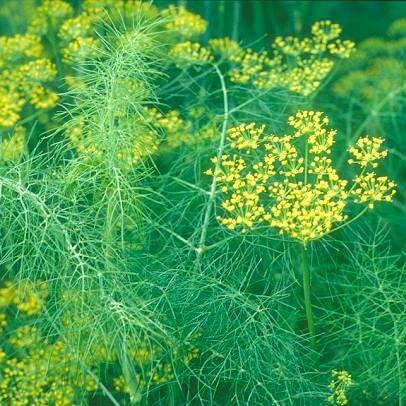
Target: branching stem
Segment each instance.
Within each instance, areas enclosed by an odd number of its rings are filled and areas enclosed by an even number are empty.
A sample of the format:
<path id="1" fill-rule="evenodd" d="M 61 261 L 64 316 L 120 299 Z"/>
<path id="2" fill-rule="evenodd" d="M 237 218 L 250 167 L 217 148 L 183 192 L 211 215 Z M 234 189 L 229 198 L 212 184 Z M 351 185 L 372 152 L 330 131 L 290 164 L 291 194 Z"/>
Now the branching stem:
<path id="1" fill-rule="evenodd" d="M 201 258 L 205 249 L 206 238 L 207 236 L 207 231 L 210 219 L 215 198 L 217 181 L 216 176 L 213 176 L 208 198 L 204 214 L 204 217 L 201 232 L 197 248 L 196 263 L 195 261 L 196 268 L 200 267 Z M 213 66 L 219 78 L 223 95 L 223 102 L 224 108 L 223 121 L 219 144 L 217 150 L 217 159 L 214 172 L 216 173 L 220 167 L 221 157 L 223 153 L 225 142 L 229 116 L 228 94 L 224 76 L 216 64 L 213 65 Z"/>

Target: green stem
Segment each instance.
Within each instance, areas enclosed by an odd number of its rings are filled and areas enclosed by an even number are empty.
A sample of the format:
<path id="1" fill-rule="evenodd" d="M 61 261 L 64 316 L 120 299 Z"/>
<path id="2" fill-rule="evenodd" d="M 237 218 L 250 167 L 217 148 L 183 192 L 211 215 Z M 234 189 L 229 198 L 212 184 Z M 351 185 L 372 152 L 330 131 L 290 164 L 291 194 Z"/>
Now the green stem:
<path id="1" fill-rule="evenodd" d="M 196 256 L 195 269 L 199 269 L 202 256 L 205 249 L 206 240 L 208 227 L 214 203 L 215 199 L 217 181 L 214 175 L 211 184 L 207 202 L 204 213 L 203 223 L 199 240 L 196 250 L 197 254 Z M 217 159 L 214 172 L 216 174 L 220 167 L 221 157 L 223 153 L 225 144 L 229 115 L 228 94 L 224 76 L 218 67 L 215 63 L 213 66 L 219 78 L 221 86 L 223 97 L 224 112 L 223 117 L 223 121 L 219 144 L 217 150 Z"/>
<path id="2" fill-rule="evenodd" d="M 305 152 L 304 163 L 305 167 L 304 168 L 304 184 L 306 185 L 308 181 L 308 163 L 309 147 L 308 140 L 306 140 Z"/>
<path id="3" fill-rule="evenodd" d="M 113 263 L 114 259 L 114 252 L 113 248 L 114 240 L 114 229 L 117 222 L 117 213 L 114 195 L 111 190 L 107 190 L 106 225 L 104 239 L 104 251 L 106 270 L 108 274 L 113 273 L 114 269 Z M 128 350 L 126 342 L 125 332 L 115 344 L 117 355 L 124 377 L 129 389 L 131 405 L 139 404 L 140 396 L 139 386 L 135 378 L 135 372 L 131 361 L 128 355 Z M 99 280 L 102 296 L 105 296 L 105 293 L 102 274 L 100 272 L 99 276 Z"/>
<path id="4" fill-rule="evenodd" d="M 308 261 L 308 252 L 306 244 L 301 244 L 302 257 L 303 275 L 303 285 L 305 305 L 305 309 L 308 327 L 309 333 L 310 333 L 312 349 L 316 351 L 316 342 L 314 322 L 311 301 L 311 290 L 310 275 Z"/>

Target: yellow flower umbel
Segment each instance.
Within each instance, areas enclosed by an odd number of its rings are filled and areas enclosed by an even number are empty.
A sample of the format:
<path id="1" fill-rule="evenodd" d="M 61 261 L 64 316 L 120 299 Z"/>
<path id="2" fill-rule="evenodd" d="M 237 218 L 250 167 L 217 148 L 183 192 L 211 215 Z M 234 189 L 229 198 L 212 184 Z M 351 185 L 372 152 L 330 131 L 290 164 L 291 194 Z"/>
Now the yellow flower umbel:
<path id="1" fill-rule="evenodd" d="M 242 84 L 252 83 L 256 87 L 260 89 L 269 89 L 275 87 L 285 87 L 296 93 L 308 96 L 320 86 L 321 82 L 330 72 L 334 67 L 336 59 L 348 58 L 355 48 L 355 44 L 348 40 L 343 41 L 337 38 L 341 32 L 340 26 L 329 21 L 322 21 L 314 23 L 311 30 L 313 36 L 301 39 L 292 36 L 284 37 L 276 37 L 273 44 L 273 55 L 269 56 L 266 52 L 257 53 L 250 49 L 235 53 L 229 59 L 236 65 L 230 72 L 231 81 Z M 233 48 L 236 48 L 234 43 Z"/>
<path id="2" fill-rule="evenodd" d="M 0 138 L 0 163 L 10 162 L 14 162 L 19 160 L 26 150 L 26 129 L 22 126 L 16 126 L 11 136 L 2 140 Z"/>
<path id="3" fill-rule="evenodd" d="M 170 55 L 174 60 L 178 67 L 186 67 L 190 65 L 200 65 L 205 64 L 212 61 L 213 58 L 209 50 L 201 46 L 201 44 L 188 41 L 176 44 L 170 51 Z"/>
<path id="4" fill-rule="evenodd" d="M 342 371 L 332 370 L 332 380 L 328 386 L 332 394 L 327 399 L 329 403 L 335 405 L 340 406 L 344 406 L 348 405 L 347 392 L 353 385 L 353 382 L 351 376 L 347 371 L 343 370 Z"/>
<path id="5" fill-rule="evenodd" d="M 290 134 L 281 136 L 273 135 L 265 135 L 265 127 L 253 123 L 240 125 L 230 129 L 227 137 L 230 149 L 234 152 L 211 159 L 216 166 L 215 170 L 208 170 L 207 174 L 216 176 L 217 181 L 224 196 L 221 204 L 225 212 L 217 219 L 229 229 L 239 229 L 244 232 L 258 224 L 267 223 L 293 238 L 305 244 L 312 240 L 320 238 L 333 231 L 335 226 L 349 220 L 344 210 L 349 202 L 365 203 L 372 208 L 375 201 L 391 201 L 395 192 L 395 184 L 386 177 L 376 177 L 374 172 L 366 172 L 367 167 L 376 168 L 380 159 L 386 157 L 387 151 L 381 150 L 382 138 L 363 137 L 358 140 L 356 146 L 349 149 L 354 158 L 348 161 L 352 164 L 358 164 L 362 169 L 351 185 L 339 176 L 330 157 L 336 136 L 336 131 L 328 128 L 328 118 L 320 112 L 302 111 L 289 118 L 289 124 L 293 130 Z"/>
<path id="6" fill-rule="evenodd" d="M 405 84 L 406 66 L 404 62 L 404 52 L 406 45 L 406 19 L 395 20 L 388 30 L 386 37 L 376 37 L 368 38 L 359 43 L 357 51 L 349 61 L 341 67 L 338 78 L 333 87 L 333 92 L 346 99 L 355 99 L 360 101 L 359 107 L 365 115 L 373 111 L 380 111 L 389 105 L 397 110 L 401 106 L 405 91 Z"/>
<path id="7" fill-rule="evenodd" d="M 60 0 L 43 0 L 42 4 L 36 9 L 35 15 L 30 24 L 28 28 L 28 32 L 37 36 L 46 35 L 50 30 L 54 30 L 61 25 L 63 21 L 73 15 L 74 11 L 71 5 L 67 2 Z"/>
<path id="8" fill-rule="evenodd" d="M 202 17 L 187 10 L 182 6 L 177 7 L 171 4 L 167 9 L 164 10 L 162 14 L 169 20 L 165 27 L 167 30 L 176 32 L 180 35 L 185 38 L 193 38 L 202 34 L 206 31 L 207 27 L 207 23 Z"/>
<path id="9" fill-rule="evenodd" d="M 213 54 L 216 54 L 225 59 L 236 58 L 244 52 L 242 48 L 239 43 L 227 37 L 222 38 L 216 38 L 208 40 L 208 44 Z"/>
<path id="10" fill-rule="evenodd" d="M 370 168 L 376 168 L 380 159 L 385 158 L 388 152 L 380 150 L 383 139 L 363 137 L 349 150 L 354 157 L 349 163 L 359 165 L 361 172 L 350 185 L 347 180 L 340 178 L 330 157 L 336 136 L 336 131 L 328 127 L 329 119 L 320 112 L 302 111 L 289 118 L 288 122 L 292 129 L 288 134 L 281 136 L 266 133 L 265 126 L 259 126 L 254 123 L 242 124 L 230 129 L 227 136 L 230 153 L 213 158 L 214 169 L 210 169 L 205 173 L 214 176 L 223 196 L 221 205 L 224 211 L 223 215 L 218 216 L 218 221 L 229 229 L 243 232 L 260 224 L 268 224 L 300 243 L 302 252 L 303 282 L 306 314 L 313 350 L 316 346 L 314 322 L 311 308 L 310 289 L 310 277 L 307 251 L 309 242 L 320 238 L 354 221 L 378 201 L 391 201 L 395 192 L 395 184 L 386 177 L 376 177 L 375 172 L 365 172 Z M 344 210 L 349 202 L 365 204 L 365 208 L 350 220 Z"/>
<path id="11" fill-rule="evenodd" d="M 56 69 L 49 59 L 42 57 L 44 51 L 40 39 L 31 34 L 25 35 L 17 35 L 10 37 L 0 37 L 0 47 L 1 51 L 0 62 L 0 128 L 9 128 L 13 126 L 20 120 L 23 107 L 29 103 L 39 110 L 53 107 L 57 104 L 58 96 L 54 92 L 43 87 L 56 78 Z"/>
<path id="12" fill-rule="evenodd" d="M 39 281 L 32 282 L 27 279 L 20 281 L 18 285 L 13 285 L 9 283 L 4 287 L 0 289 L 0 307 L 2 306 L 14 305 L 21 312 L 29 316 L 35 315 L 41 312 L 48 296 L 48 287 L 45 282 Z"/>

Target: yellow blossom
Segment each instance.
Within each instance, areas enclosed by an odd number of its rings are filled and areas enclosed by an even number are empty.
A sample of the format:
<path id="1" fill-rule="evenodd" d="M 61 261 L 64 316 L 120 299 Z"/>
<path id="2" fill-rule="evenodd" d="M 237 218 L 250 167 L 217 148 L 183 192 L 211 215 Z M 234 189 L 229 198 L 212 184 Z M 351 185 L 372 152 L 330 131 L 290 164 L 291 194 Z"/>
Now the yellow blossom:
<path id="1" fill-rule="evenodd" d="M 188 41 L 178 43 L 171 48 L 170 54 L 173 59 L 178 67 L 182 67 L 192 65 L 198 65 L 205 64 L 213 60 L 213 58 L 209 50 L 201 46 L 201 44 Z"/>
<path id="2" fill-rule="evenodd" d="M 308 96 L 320 86 L 321 82 L 331 71 L 335 63 L 335 58 L 349 58 L 355 47 L 354 42 L 347 40 L 343 41 L 337 38 L 342 30 L 338 24 L 334 24 L 329 21 L 319 21 L 312 26 L 312 36 L 301 40 L 293 36 L 281 37 L 276 37 L 272 45 L 273 55 L 269 56 L 264 52 L 257 53 L 249 49 L 229 56 L 234 65 L 230 72 L 230 77 L 233 82 L 244 84 L 251 83 L 256 87 L 264 90 L 275 87 L 285 87 L 296 93 Z"/>
<path id="3" fill-rule="evenodd" d="M 332 372 L 332 379 L 328 386 L 332 394 L 328 398 L 328 403 L 339 406 L 344 406 L 348 405 L 347 391 L 353 386 L 353 382 L 351 376 L 347 371 L 343 370 L 339 371 L 334 369 Z"/>
<path id="4" fill-rule="evenodd" d="M 202 17 L 187 10 L 182 6 L 178 6 L 171 5 L 163 11 L 163 15 L 169 19 L 169 21 L 164 28 L 175 31 L 185 38 L 192 38 L 202 34 L 206 31 L 207 27 L 207 23 Z"/>
<path id="5" fill-rule="evenodd" d="M 378 165 L 377 161 L 387 156 L 387 150 L 380 150 L 382 144 L 384 140 L 378 137 L 363 137 L 358 139 L 355 146 L 348 149 L 348 151 L 352 154 L 354 158 L 348 160 L 349 164 L 357 164 L 362 168 L 370 165 L 375 169 Z"/>
<path id="6" fill-rule="evenodd" d="M 214 38 L 209 40 L 208 43 L 210 49 L 213 53 L 221 56 L 226 59 L 236 58 L 243 53 L 243 50 L 239 43 L 227 37 L 222 38 Z"/>
<path id="7" fill-rule="evenodd" d="M 329 156 L 335 140 L 336 131 L 327 127 L 330 120 L 323 113 L 311 111 L 301 111 L 289 118 L 288 122 L 292 129 L 292 133 L 283 136 L 267 135 L 264 126 L 259 126 L 254 123 L 240 124 L 228 130 L 227 137 L 228 147 L 233 153 L 211 158 L 215 168 L 207 170 L 205 174 L 215 177 L 223 196 L 221 204 L 225 214 L 217 217 L 220 223 L 230 229 L 238 229 L 244 232 L 248 229 L 265 222 L 291 237 L 304 243 L 320 238 L 334 230 L 335 225 L 344 224 L 348 218 L 344 211 L 349 202 L 366 203 L 371 209 L 376 201 L 391 201 L 394 194 L 395 183 L 384 177 L 376 177 L 372 173 L 358 175 L 350 187 L 348 181 L 340 177 L 333 165 L 333 161 Z M 370 143 L 366 137 L 357 142 L 358 149 L 354 152 L 359 159 L 365 160 L 373 166 L 375 160 L 387 155 L 377 151 L 382 141 L 375 138 L 366 156 L 363 148 Z M 357 154 L 363 154 L 361 159 Z"/>
<path id="8" fill-rule="evenodd" d="M 3 139 L 0 143 L 0 162 L 13 162 L 19 160 L 26 150 L 26 129 L 22 126 L 16 126 L 12 134 L 9 138 Z"/>

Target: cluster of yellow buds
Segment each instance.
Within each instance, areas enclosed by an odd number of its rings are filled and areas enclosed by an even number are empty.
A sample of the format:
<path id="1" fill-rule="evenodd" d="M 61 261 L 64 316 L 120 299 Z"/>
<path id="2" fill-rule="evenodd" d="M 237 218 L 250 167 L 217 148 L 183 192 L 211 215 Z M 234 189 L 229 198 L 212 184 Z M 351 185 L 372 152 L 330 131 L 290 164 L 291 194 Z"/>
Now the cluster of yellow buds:
<path id="1" fill-rule="evenodd" d="M 7 325 L 7 317 L 5 313 L 0 312 L 0 335 L 2 334 L 4 330 Z M 1 362 L 1 358 L 0 360 Z"/>
<path id="2" fill-rule="evenodd" d="M 8 138 L 3 139 L 0 143 L 0 161 L 1 163 L 17 161 L 24 153 L 26 150 L 26 129 L 22 126 L 19 125 L 14 128 L 12 135 Z"/>
<path id="3" fill-rule="evenodd" d="M 355 198 L 355 203 L 368 203 L 368 207 L 372 209 L 374 207 L 374 203 L 379 201 L 390 202 L 392 201 L 396 191 L 395 192 L 396 183 L 392 181 L 386 176 L 377 177 L 375 172 L 369 172 L 355 178 L 354 185 L 354 189 L 352 190 L 352 194 Z"/>
<path id="4" fill-rule="evenodd" d="M 236 127 L 230 129 L 228 133 L 228 139 L 231 141 L 230 146 L 231 148 L 235 148 L 239 150 L 245 150 L 249 154 L 251 150 L 258 148 L 261 135 L 263 134 L 265 127 L 264 125 L 256 129 L 255 123 L 253 122 L 248 124 L 242 124 Z"/>
<path id="5" fill-rule="evenodd" d="M 25 102 L 21 95 L 15 87 L 15 83 L 10 86 L 5 83 L 0 85 L 0 127 L 11 127 L 19 120 L 21 111 L 25 103 Z"/>
<path id="6" fill-rule="evenodd" d="M 27 348 L 35 346 L 40 341 L 40 337 L 39 332 L 35 326 L 28 325 L 24 325 L 15 329 L 12 336 L 10 337 L 9 342 L 11 345 L 17 348 Z"/>
<path id="7" fill-rule="evenodd" d="M 96 58 L 100 53 L 100 41 L 97 39 L 89 37 L 88 38 L 78 37 L 67 44 L 63 49 L 63 62 L 69 65 L 74 65 L 83 64 L 87 60 L 91 58 Z"/>
<path id="8" fill-rule="evenodd" d="M 181 6 L 178 7 L 173 5 L 169 5 L 167 9 L 163 10 L 162 14 L 169 20 L 165 26 L 166 29 L 177 32 L 180 35 L 185 38 L 193 38 L 202 34 L 206 31 L 207 27 L 207 23 L 202 17 L 187 10 L 185 7 Z"/>
<path id="9" fill-rule="evenodd" d="M 387 157 L 387 150 L 380 150 L 381 146 L 384 141 L 382 138 L 376 137 L 371 138 L 367 137 L 362 137 L 356 142 L 356 146 L 349 148 L 348 150 L 354 157 L 354 159 L 349 159 L 348 162 L 350 164 L 357 164 L 363 168 L 370 165 L 375 169 L 378 165 L 377 160 Z"/>
<path id="10" fill-rule="evenodd" d="M 4 338 L 8 340 L 4 351 L 0 348 L 0 374 L 2 378 L 0 382 L 0 404 L 10 404 L 67 405 L 76 404 L 78 390 L 90 392 L 96 391 L 98 385 L 94 378 L 86 372 L 77 371 L 77 359 L 63 342 L 59 340 L 50 342 L 39 328 L 33 325 L 32 317 L 38 316 L 43 309 L 48 295 L 48 284 L 39 280 L 33 282 L 28 280 L 20 280 L 19 283 L 6 282 L 0 289 L 0 331 L 7 329 Z M 86 364 L 94 367 L 107 360 L 106 356 L 100 358 L 100 345 L 94 345 L 90 356 L 86 358 Z M 9 309 L 13 315 L 14 323 L 7 323 L 7 317 Z M 21 312 L 15 316 L 15 310 L 8 308 L 14 306 Z M 22 315 L 30 316 L 30 320 L 25 317 L 19 319 Z M 71 303 L 72 295 L 68 295 Z M 74 374 L 69 372 L 75 368 Z M 72 323 L 72 317 L 68 321 Z"/>
<path id="11" fill-rule="evenodd" d="M 22 405 L 31 404 L 46 405 L 50 404 L 59 405 L 69 405 L 75 403 L 75 387 L 67 378 L 69 354 L 59 342 L 53 344 L 33 339 L 39 335 L 34 327 L 26 326 L 16 330 L 8 342 L 14 347 L 13 354 L 8 357 L 4 352 L 2 364 L 2 379 L 0 383 L 0 403 Z M 15 351 L 19 348 L 24 350 Z"/>
<path id="12" fill-rule="evenodd" d="M 62 24 L 58 32 L 58 36 L 63 42 L 67 43 L 78 38 L 84 38 L 92 35 L 93 33 L 94 24 L 98 21 L 97 16 L 89 14 L 85 12 L 78 15 L 65 20 Z"/>
<path id="13" fill-rule="evenodd" d="M 183 67 L 191 65 L 200 65 L 205 64 L 212 61 L 213 57 L 208 49 L 204 47 L 199 43 L 195 42 L 188 41 L 184 42 L 180 42 L 173 46 L 170 52 L 170 56 L 174 59 L 175 62 L 178 67 Z"/>
<path id="14" fill-rule="evenodd" d="M 19 35 L 11 37 L 0 37 L 0 46 L 3 52 L 0 58 L 0 99 L 1 103 L 0 112 L 0 127 L 7 128 L 14 126 L 21 117 L 21 111 L 28 102 L 38 109 L 43 109 L 54 107 L 58 98 L 56 93 L 44 87 L 56 77 L 56 71 L 54 66 L 49 59 L 42 57 L 43 49 L 40 39 L 31 34 Z"/>
<path id="15" fill-rule="evenodd" d="M 354 158 L 348 160 L 348 163 L 358 165 L 362 168 L 362 173 L 355 179 L 352 194 L 355 198 L 355 202 L 360 203 L 368 203 L 368 207 L 372 209 L 374 206 L 374 202 L 382 201 L 391 202 L 395 193 L 396 184 L 386 176 L 377 176 L 375 172 L 365 172 L 369 167 L 375 169 L 378 167 L 378 160 L 385 158 L 388 153 L 386 149 L 380 150 L 384 140 L 378 137 L 363 137 L 358 140 L 355 146 L 348 149 Z"/>
<path id="16" fill-rule="evenodd" d="M 39 85 L 35 85 L 32 89 L 30 96 L 30 103 L 39 110 L 44 109 L 48 109 L 54 107 L 57 103 L 59 99 L 58 95 L 50 89 L 47 89 Z"/>
<path id="17" fill-rule="evenodd" d="M 312 26 L 312 37 L 301 40 L 291 36 L 285 38 L 276 37 L 273 44 L 274 53 L 271 58 L 266 52 L 257 53 L 249 49 L 244 52 L 240 52 L 230 58 L 236 65 L 230 72 L 230 77 L 233 82 L 244 84 L 250 82 L 256 87 L 263 89 L 275 87 L 286 87 L 294 92 L 307 96 L 317 89 L 322 81 L 332 69 L 335 63 L 334 58 L 348 58 L 356 47 L 352 41 L 342 41 L 337 38 L 341 32 L 340 26 L 329 21 L 319 21 Z"/>
<path id="18" fill-rule="evenodd" d="M 91 124 L 87 124 L 83 117 L 78 117 L 70 122 L 65 132 L 70 142 L 70 145 L 75 149 L 79 156 L 89 162 L 101 162 L 107 157 L 114 160 L 116 165 L 125 171 L 130 170 L 143 158 L 152 154 L 157 150 L 159 143 L 159 139 L 156 133 L 146 126 L 142 127 L 141 123 L 132 117 L 128 125 L 128 133 L 132 135 L 131 140 L 126 140 L 123 146 L 112 151 L 108 149 L 108 145 L 105 144 L 103 140 L 94 133 Z M 121 117 L 117 119 L 127 121 L 129 117 Z M 121 123 L 123 126 L 128 124 Z"/>
<path id="19" fill-rule="evenodd" d="M 43 36 L 52 31 L 54 34 L 57 29 L 65 20 L 73 15 L 74 11 L 72 7 L 68 2 L 61 0 L 43 0 L 40 6 L 36 10 L 35 15 L 31 21 L 28 30 L 29 33 L 39 37 Z"/>
<path id="20" fill-rule="evenodd" d="M 46 282 L 38 281 L 33 282 L 27 279 L 28 280 L 22 280 L 18 285 L 16 284 L 6 283 L 4 287 L 0 288 L 0 307 L 15 306 L 20 311 L 29 316 L 37 315 L 43 310 L 48 294 L 48 288 Z"/>
<path id="21" fill-rule="evenodd" d="M 282 70 L 281 64 L 282 62 L 281 58 L 277 57 L 271 60 L 266 52 L 258 53 L 249 48 L 247 49 L 232 56 L 231 60 L 238 65 L 230 71 L 230 78 L 232 82 L 237 83 L 246 84 L 252 81 L 257 85 L 264 80 L 264 72 L 267 67 L 272 67 L 277 70 L 278 76 L 274 79 L 278 81 Z M 270 77 L 266 76 L 266 80 L 270 81 Z"/>
<path id="22" fill-rule="evenodd" d="M 236 58 L 244 52 L 242 48 L 239 43 L 227 37 L 221 38 L 213 38 L 208 41 L 208 45 L 210 49 L 214 55 L 218 55 L 223 58 L 226 59 Z"/>
<path id="23" fill-rule="evenodd" d="M 402 19 L 395 20 L 391 25 L 389 28 L 388 33 L 390 36 L 395 37 L 399 36 L 400 37 L 406 37 L 406 18 L 400 18 Z"/>
<path id="24" fill-rule="evenodd" d="M 152 4 L 152 2 L 141 0 L 84 0 L 81 6 L 83 11 L 88 14 L 97 18 L 103 17 L 102 18 L 119 25 L 124 23 L 125 26 L 130 27 L 135 18 L 144 18 L 151 19 L 159 16 L 160 10 Z"/>
<path id="25" fill-rule="evenodd" d="M 96 58 L 99 54 L 101 47 L 101 41 L 95 36 L 96 32 L 95 29 L 96 25 L 101 19 L 101 15 L 97 13 L 88 13 L 86 11 L 78 15 L 65 20 L 58 30 L 58 36 L 60 39 L 60 44 L 64 64 L 76 66 L 83 63 L 90 58 Z"/>
<path id="26" fill-rule="evenodd" d="M 39 39 L 35 36 L 31 34 L 21 35 L 17 34 L 17 35 L 9 37 L 6 36 L 0 37 L 0 47 L 1 51 L 0 64 L 0 69 L 6 68 L 11 65 L 18 65 L 24 61 L 37 58 L 41 56 L 43 52 L 43 47 Z"/>
<path id="27" fill-rule="evenodd" d="M 353 98 L 365 102 L 360 105 L 368 114 L 371 109 L 371 104 L 375 106 L 380 104 L 383 98 L 388 98 L 394 106 L 396 98 L 403 98 L 404 90 L 404 78 L 406 74 L 406 67 L 404 61 L 404 51 L 406 43 L 406 19 L 394 20 L 387 32 L 389 38 L 381 37 L 368 38 L 359 43 L 357 51 L 350 61 L 345 65 L 341 71 L 343 73 L 334 84 L 333 89 L 337 95 L 347 98 Z"/>
<path id="28" fill-rule="evenodd" d="M 157 132 L 163 132 L 164 134 L 165 145 L 171 148 L 175 148 L 185 144 L 189 144 L 193 141 L 191 139 L 193 136 L 192 125 L 190 121 L 184 120 L 180 115 L 179 111 L 175 110 L 171 110 L 165 113 L 162 113 L 155 108 L 148 108 L 145 112 L 145 118 L 148 124 L 155 128 Z"/>
<path id="29" fill-rule="evenodd" d="M 352 376 L 345 370 L 337 371 L 339 370 L 332 370 L 332 379 L 328 386 L 332 394 L 327 399 L 329 403 L 335 405 L 340 406 L 344 406 L 348 405 L 347 391 L 353 386 Z"/>
<path id="30" fill-rule="evenodd" d="M 218 217 L 218 221 L 230 229 L 240 229 L 244 232 L 258 224 L 266 222 L 295 239 L 305 243 L 311 240 L 318 239 L 334 230 L 336 224 L 344 223 L 349 217 L 343 212 L 349 202 L 366 203 L 371 209 L 376 201 L 391 201 L 395 192 L 395 184 L 386 177 L 375 177 L 375 173 L 361 174 L 355 179 L 350 188 L 347 180 L 340 178 L 330 157 L 336 134 L 336 130 L 327 127 L 330 120 L 320 112 L 308 111 L 301 111 L 289 118 L 288 123 L 293 129 L 292 134 L 283 136 L 265 135 L 265 126 L 258 126 L 254 123 L 242 124 L 230 129 L 227 135 L 228 147 L 233 151 L 233 155 L 225 154 L 219 158 L 211 158 L 215 169 L 209 169 L 206 174 L 215 177 L 222 193 L 226 195 L 221 204 L 226 214 Z M 386 153 L 379 151 L 381 139 L 362 137 L 357 144 L 358 148 L 351 149 L 364 170 L 367 164 L 375 168 L 376 160 L 386 157 Z"/>

